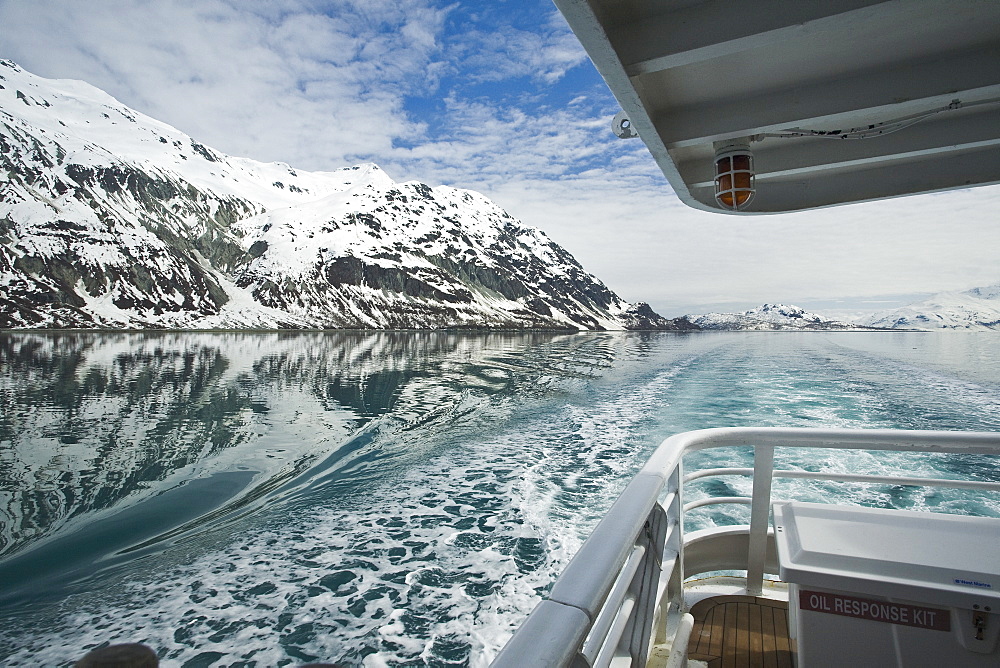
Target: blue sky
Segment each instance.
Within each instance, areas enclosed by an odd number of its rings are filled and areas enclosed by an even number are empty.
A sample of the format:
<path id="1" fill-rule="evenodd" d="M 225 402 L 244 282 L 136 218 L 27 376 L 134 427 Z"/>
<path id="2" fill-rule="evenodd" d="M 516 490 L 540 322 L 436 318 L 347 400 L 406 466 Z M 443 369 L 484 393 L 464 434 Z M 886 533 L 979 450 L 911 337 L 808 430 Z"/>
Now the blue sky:
<path id="1" fill-rule="evenodd" d="M 43 77 L 82 79 L 109 92 L 125 104 L 176 127 L 205 144 L 229 154 L 288 163 L 300 169 L 327 170 L 361 162 L 376 162 L 396 180 L 450 185 L 481 191 L 527 224 L 541 228 L 627 301 L 646 301 L 664 315 L 749 308 L 769 301 L 840 310 L 871 310 L 904 302 L 916 295 L 997 283 L 1000 273 L 1000 186 L 773 217 L 733 218 L 690 210 L 678 201 L 639 140 L 618 141 L 609 129 L 617 104 L 550 0 L 431 1 L 425 0 L 0 0 L 0 55 Z"/>

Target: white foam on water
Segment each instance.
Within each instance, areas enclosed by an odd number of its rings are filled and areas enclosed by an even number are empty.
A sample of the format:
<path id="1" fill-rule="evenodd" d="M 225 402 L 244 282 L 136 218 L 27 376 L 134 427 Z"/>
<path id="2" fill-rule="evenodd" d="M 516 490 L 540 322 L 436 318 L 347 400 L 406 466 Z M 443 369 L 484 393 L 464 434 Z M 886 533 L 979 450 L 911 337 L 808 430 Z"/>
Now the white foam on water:
<path id="1" fill-rule="evenodd" d="M 99 642 L 146 642 L 160 651 L 165 665 L 179 665 L 199 657 L 211 665 L 285 665 L 319 659 L 374 666 L 420 661 L 444 665 L 486 666 L 580 546 L 583 538 L 647 454 L 636 429 L 663 398 L 679 368 L 667 369 L 642 386 L 588 407 L 568 404 L 543 417 L 510 425 L 492 438 L 433 458 L 368 494 L 364 504 L 355 499 L 341 507 L 314 508 L 272 526 L 236 537 L 232 544 L 150 579 L 136 578 L 117 593 L 70 601 L 60 622 L 20 642 L 21 648 L 7 659 L 12 666 L 65 661 Z M 592 499 L 595 485 L 603 488 L 599 500 Z"/>
<path id="2" fill-rule="evenodd" d="M 650 433 L 668 425 L 715 426 L 698 421 L 742 419 L 742 423 L 866 427 L 896 426 L 898 401 L 887 393 L 886 383 L 920 384 L 919 374 L 908 377 L 892 365 L 870 372 L 883 380 L 843 381 L 859 373 L 835 354 L 827 367 L 766 364 L 734 354 L 683 358 L 655 366 L 643 379 L 592 385 L 584 371 L 563 386 L 565 402 L 552 403 L 557 391 L 544 391 L 541 402 L 519 396 L 489 402 L 465 393 L 447 415 L 384 430 L 374 448 L 410 446 L 424 455 L 408 467 L 380 478 L 361 494 L 324 496 L 315 506 L 290 506 L 233 536 L 230 543 L 122 583 L 117 590 L 69 598 L 57 619 L 33 625 L 15 639 L 19 649 L 5 660 L 11 666 L 65 663 L 99 642 L 145 642 L 160 650 L 165 667 L 197 660 L 202 665 L 295 665 L 318 659 L 372 667 L 409 664 L 486 666 L 538 601 L 651 450 Z M 897 490 L 857 485 L 843 485 L 810 492 L 851 503 L 951 506 L 956 512 L 1000 513 L 996 503 L 972 495 L 906 496 Z M 911 387 L 898 389 L 948 413 L 967 407 L 969 424 L 988 425 L 996 393 L 943 376 L 925 395 Z M 895 453 L 799 451 L 781 454 L 780 465 L 871 473 L 899 472 L 902 466 Z M 691 455 L 714 466 L 747 466 L 746 450 L 729 449 Z M 703 514 L 705 524 L 744 522 L 744 507 Z M 775 496 L 804 493 L 809 482 L 778 481 Z M 749 479 L 726 479 L 735 493 L 750 494 Z M 941 460 L 921 460 L 921 472 L 940 473 Z M 688 391 L 697 391 L 701 412 L 690 416 Z M 719 382 L 734 362 L 745 365 L 727 384 Z M 692 484 L 688 500 L 707 492 Z M 443 448 L 442 428 L 456 439 Z"/>

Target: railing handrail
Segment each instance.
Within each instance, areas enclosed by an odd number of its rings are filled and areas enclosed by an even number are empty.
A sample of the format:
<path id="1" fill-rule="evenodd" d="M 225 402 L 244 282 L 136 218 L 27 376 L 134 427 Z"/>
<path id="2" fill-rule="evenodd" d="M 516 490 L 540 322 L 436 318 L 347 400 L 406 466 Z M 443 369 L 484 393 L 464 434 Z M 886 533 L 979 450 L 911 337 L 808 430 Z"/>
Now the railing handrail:
<path id="1" fill-rule="evenodd" d="M 1000 488 L 1000 483 L 944 478 L 921 478 L 887 475 L 839 473 L 790 469 L 774 469 L 772 473 L 774 478 L 798 479 L 813 479 L 834 482 L 880 483 L 919 487 L 941 487 L 971 490 L 995 490 Z M 753 477 L 754 468 L 734 468 L 703 469 L 685 476 L 684 481 L 686 483 L 708 477 L 725 476 L 738 476 Z M 684 505 L 687 510 L 693 501 Z M 751 497 L 745 497 L 748 501 Z"/>
<path id="2" fill-rule="evenodd" d="M 753 581 L 762 579 L 763 574 L 774 448 L 821 448 L 1000 455 L 1000 434 L 983 432 L 919 431 L 886 429 L 868 430 L 755 427 L 709 429 L 686 432 L 669 437 L 657 448 L 641 470 L 627 486 L 557 580 L 548 598 L 539 604 L 493 662 L 495 668 L 526 665 L 547 666 L 587 666 L 592 664 L 579 652 L 633 548 L 648 529 L 651 515 L 664 491 L 674 494 L 676 516 L 667 516 L 668 530 L 680 534 L 679 520 L 683 510 L 681 464 L 685 453 L 720 447 L 755 447 L 754 490 L 751 500 L 750 549 L 748 555 L 748 591 L 754 591 Z M 662 561 L 678 565 L 683 582 L 683 537 L 675 554 L 661 556 Z M 981 483 L 978 489 L 1000 489 L 1000 483 Z M 932 479 L 937 484 L 951 481 Z"/>
<path id="3" fill-rule="evenodd" d="M 925 452 L 946 452 L 968 454 L 1000 454 L 1000 434 L 991 432 L 971 432 L 885 429 L 846 429 L 758 427 L 731 427 L 688 431 L 668 437 L 654 452 L 639 473 L 647 474 L 673 470 L 684 453 L 711 448 L 753 446 L 767 443 L 784 448 L 794 447 L 900 451 Z"/>

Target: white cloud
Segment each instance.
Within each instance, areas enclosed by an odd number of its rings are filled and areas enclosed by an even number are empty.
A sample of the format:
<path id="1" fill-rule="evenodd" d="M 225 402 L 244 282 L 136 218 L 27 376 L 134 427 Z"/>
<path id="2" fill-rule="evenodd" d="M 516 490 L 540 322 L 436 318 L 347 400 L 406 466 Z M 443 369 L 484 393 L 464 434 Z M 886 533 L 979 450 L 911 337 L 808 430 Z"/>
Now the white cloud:
<path id="1" fill-rule="evenodd" d="M 490 7 L 486 15 L 469 15 L 444 40 L 445 54 L 448 61 L 463 78 L 472 83 L 496 82 L 519 77 L 531 78 L 544 85 L 556 83 L 572 68 L 587 62 L 587 55 L 559 12 L 554 9 L 542 21 L 522 19 L 519 26 L 515 25 L 514 18 L 503 14 L 514 9 L 501 5 Z"/>
<path id="2" fill-rule="evenodd" d="M 602 173 L 609 160 L 618 160 L 652 174 L 647 154 L 638 143 L 629 145 L 616 139 L 610 132 L 610 107 L 583 108 L 575 109 L 490 104 L 488 100 L 467 100 L 450 95 L 444 100 L 446 122 L 450 130 L 439 139 L 429 138 L 411 148 L 399 148 L 384 166 L 395 178 L 416 179 L 482 190 L 488 195 L 504 183 L 569 178 L 596 167 Z"/>
<path id="3" fill-rule="evenodd" d="M 29 2 L 9 2 L 0 7 L 0 23 L 18 39 L 7 41 L 4 54 L 41 76 L 84 79 L 141 111 L 176 126 L 200 141 L 227 153 L 272 161 L 282 160 L 307 169 L 333 168 L 390 152 L 394 139 L 420 130 L 403 112 L 404 95 L 427 84 L 424 73 L 436 49 L 434 35 L 440 31 L 446 10 L 415 6 L 400 8 L 397 3 L 355 3 L 353 10 L 331 17 L 301 2 L 231 3 L 220 0 L 160 0 L 156 2 L 111 1 L 84 3 L 37 0 Z"/>
<path id="4" fill-rule="evenodd" d="M 521 76 L 536 78 L 549 85 L 561 79 L 569 69 L 586 61 L 587 56 L 571 32 L 554 30 L 542 33 L 518 29 L 511 26 L 502 26 L 499 30 L 490 32 L 474 31 L 461 35 L 462 39 L 454 44 L 450 52 L 457 65 L 471 81 L 498 81 Z"/>

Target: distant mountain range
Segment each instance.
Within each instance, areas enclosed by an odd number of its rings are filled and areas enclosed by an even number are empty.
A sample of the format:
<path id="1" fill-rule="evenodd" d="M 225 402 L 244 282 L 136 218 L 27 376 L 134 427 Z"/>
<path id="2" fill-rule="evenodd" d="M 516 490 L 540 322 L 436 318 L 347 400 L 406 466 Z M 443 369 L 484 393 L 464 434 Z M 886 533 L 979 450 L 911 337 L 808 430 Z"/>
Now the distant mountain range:
<path id="1" fill-rule="evenodd" d="M 530 328 L 559 329 L 695 329 L 686 319 L 663 319 L 644 304 L 628 304 L 582 268 L 572 256 L 537 229 L 524 226 L 484 196 L 468 191 L 414 182 L 396 183 L 373 163 L 315 173 L 223 155 L 167 125 L 138 113 L 84 82 L 40 79 L 7 60 L 0 63 L 0 327 L 225 328 Z"/>
<path id="2" fill-rule="evenodd" d="M 701 329 L 706 330 L 773 331 L 776 330 L 856 330 L 869 328 L 850 323 L 833 320 L 817 314 L 808 312 L 796 306 L 780 304 L 765 304 L 760 307 L 739 313 L 711 313 L 700 315 L 689 315 L 685 317 Z"/>
<path id="3" fill-rule="evenodd" d="M 948 330 L 977 331 L 1000 330 L 1000 283 L 992 286 L 975 288 L 966 291 L 941 293 L 925 300 L 899 309 L 878 313 L 850 322 L 840 321 L 815 313 L 808 312 L 796 306 L 780 304 L 769 304 L 739 313 L 714 313 L 684 316 L 702 330 L 729 330 L 752 331 L 787 330 L 859 331 L 866 330 Z"/>
<path id="4" fill-rule="evenodd" d="M 1000 283 L 986 287 L 979 287 L 960 292 L 946 292 L 935 295 L 923 301 L 895 310 L 879 313 L 860 321 L 865 325 L 898 329 L 996 330 L 1000 330 Z"/>

